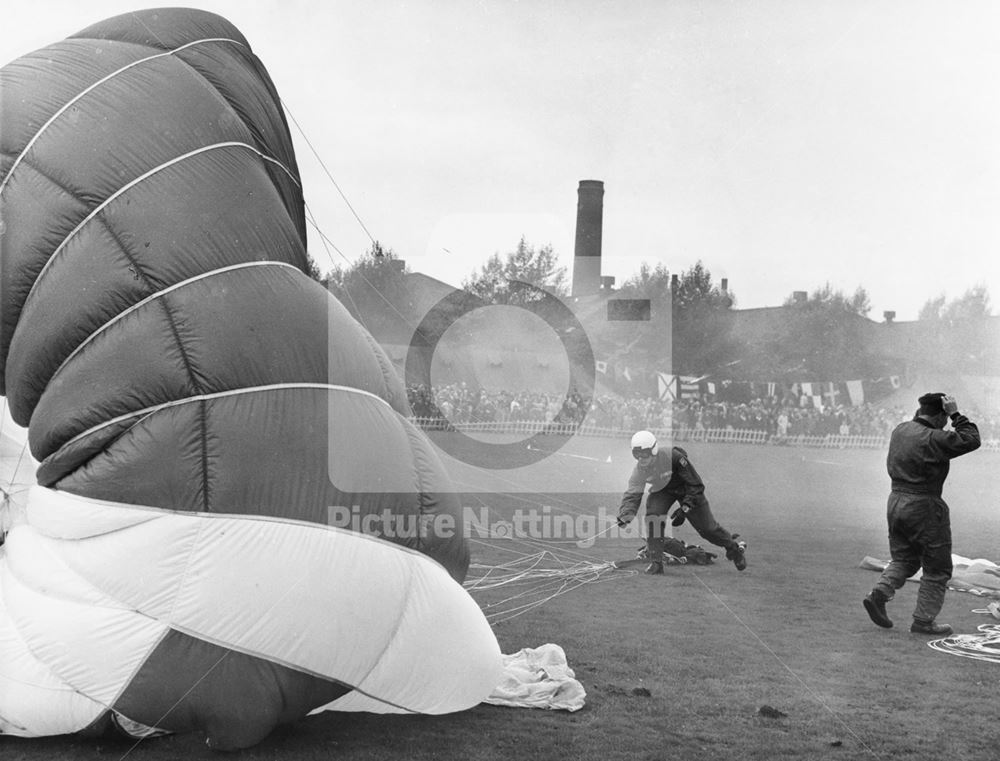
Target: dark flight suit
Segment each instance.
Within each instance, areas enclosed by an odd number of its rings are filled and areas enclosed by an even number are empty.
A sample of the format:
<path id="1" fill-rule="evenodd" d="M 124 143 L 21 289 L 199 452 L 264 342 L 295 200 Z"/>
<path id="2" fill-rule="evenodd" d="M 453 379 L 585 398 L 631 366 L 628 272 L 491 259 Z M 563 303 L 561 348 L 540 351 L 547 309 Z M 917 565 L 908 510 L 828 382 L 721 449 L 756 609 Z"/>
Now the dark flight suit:
<path id="1" fill-rule="evenodd" d="M 699 535 L 712 544 L 731 550 L 738 547 L 734 537 L 715 520 L 704 492 L 704 484 L 682 448 L 676 446 L 669 449 L 661 447 L 648 465 L 644 467 L 637 463 L 631 475 L 620 506 L 619 518 L 627 522 L 632 520 L 638 512 L 646 485 L 651 488 L 646 504 L 646 530 L 648 557 L 650 561 L 663 561 L 666 517 L 671 506 L 676 502 L 687 508 L 686 517 Z"/>
<path id="2" fill-rule="evenodd" d="M 958 412 L 952 416 L 953 430 L 947 432 L 918 417 L 897 426 L 891 435 L 887 463 L 891 486 L 887 509 L 891 561 L 874 586 L 889 599 L 919 569 L 923 569 L 913 618 L 922 622 L 932 622 L 942 608 L 948 583 L 952 575 L 952 546 L 949 507 L 942 498 L 942 488 L 949 471 L 951 459 L 977 449 L 981 442 L 977 426 Z"/>

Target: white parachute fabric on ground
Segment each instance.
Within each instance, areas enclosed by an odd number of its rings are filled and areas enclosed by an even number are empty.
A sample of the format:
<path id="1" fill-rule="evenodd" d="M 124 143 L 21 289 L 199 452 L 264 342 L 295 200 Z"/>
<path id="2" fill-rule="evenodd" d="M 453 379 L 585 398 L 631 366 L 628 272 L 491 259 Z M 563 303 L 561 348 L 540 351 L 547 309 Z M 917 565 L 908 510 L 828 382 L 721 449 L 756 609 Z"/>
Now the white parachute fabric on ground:
<path id="1" fill-rule="evenodd" d="M 368 536 L 319 525 L 274 518 L 177 512 L 91 500 L 37 486 L 29 494 L 25 522 L 11 530 L 0 563 L 0 681 L 20 713 L 0 718 L 6 733 L 34 736 L 78 731 L 115 703 L 169 629 L 350 686 L 356 691 L 323 708 L 391 713 L 444 713 L 473 707 L 492 691 L 501 678 L 501 656 L 494 635 L 478 606 L 439 564 L 423 555 Z M 56 596 L 41 587 L 60 589 Z"/>
<path id="2" fill-rule="evenodd" d="M 484 701 L 489 704 L 502 706 L 553 709 L 575 711 L 584 706 L 586 694 L 584 687 L 575 677 L 575 672 L 569 667 L 564 650 L 556 644 L 545 644 L 537 648 L 524 648 L 513 655 L 503 655 L 503 676 L 496 688 Z"/>
<path id="3" fill-rule="evenodd" d="M 983 558 L 972 559 L 960 555 L 952 554 L 953 574 L 948 585 L 950 589 L 966 592 L 979 596 L 1000 597 L 1000 564 Z M 867 556 L 860 562 L 860 567 L 881 572 L 888 565 L 888 561 Z M 910 577 L 909 581 L 919 581 L 923 573 L 919 570 L 914 576 Z"/>

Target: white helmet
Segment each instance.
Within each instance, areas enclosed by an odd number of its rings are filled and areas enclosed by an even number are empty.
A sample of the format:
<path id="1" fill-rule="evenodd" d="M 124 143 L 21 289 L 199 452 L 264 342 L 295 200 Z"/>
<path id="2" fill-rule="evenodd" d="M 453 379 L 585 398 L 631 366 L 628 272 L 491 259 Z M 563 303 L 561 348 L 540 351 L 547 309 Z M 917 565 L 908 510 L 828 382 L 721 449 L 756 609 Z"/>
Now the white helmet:
<path id="1" fill-rule="evenodd" d="M 652 432 L 646 430 L 642 430 L 635 433 L 631 440 L 631 446 L 633 457 L 637 458 L 651 456 L 656 454 L 658 450 L 658 446 L 656 438 Z"/>

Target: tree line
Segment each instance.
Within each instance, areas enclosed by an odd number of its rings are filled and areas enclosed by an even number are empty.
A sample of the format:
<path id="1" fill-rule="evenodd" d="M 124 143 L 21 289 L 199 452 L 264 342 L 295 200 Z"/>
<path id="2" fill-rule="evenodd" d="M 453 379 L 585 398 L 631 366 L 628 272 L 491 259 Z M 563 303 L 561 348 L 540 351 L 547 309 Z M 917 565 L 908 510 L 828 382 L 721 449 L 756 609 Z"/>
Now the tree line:
<path id="1" fill-rule="evenodd" d="M 622 361 L 641 373 L 659 370 L 667 345 L 673 373 L 747 379 L 796 380 L 846 378 L 870 378 L 894 372 L 883 352 L 876 352 L 867 340 L 871 303 L 867 291 L 861 286 L 848 295 L 826 283 L 809 292 L 790 294 L 783 303 L 785 319 L 774 321 L 753 347 L 748 347 L 735 326 L 737 296 L 716 282 L 702 261 L 674 273 L 662 263 L 644 263 L 614 291 L 614 298 L 650 300 L 649 324 L 641 332 L 627 324 L 608 324 L 589 331 L 596 357 Z M 377 338 L 412 307 L 404 280 L 409 271 L 395 253 L 377 242 L 355 262 L 317 277 Z M 995 340 L 985 327 L 992 310 L 987 289 L 978 284 L 950 302 L 943 294 L 927 300 L 917 317 L 929 338 L 928 354 L 933 353 L 941 364 L 953 370 L 975 373 L 997 360 Z M 518 284 L 526 283 L 569 303 L 570 279 L 551 245 L 536 247 L 522 237 L 514 249 L 503 255 L 497 252 L 460 284 L 469 297 L 485 305 L 525 305 L 537 293 Z"/>

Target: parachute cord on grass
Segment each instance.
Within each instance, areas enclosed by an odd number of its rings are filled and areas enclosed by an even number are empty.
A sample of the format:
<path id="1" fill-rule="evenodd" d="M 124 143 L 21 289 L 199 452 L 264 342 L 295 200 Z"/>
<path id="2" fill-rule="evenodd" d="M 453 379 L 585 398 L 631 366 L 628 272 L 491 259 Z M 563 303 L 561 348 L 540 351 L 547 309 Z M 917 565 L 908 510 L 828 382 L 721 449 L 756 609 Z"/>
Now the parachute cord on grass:
<path id="1" fill-rule="evenodd" d="M 600 577 L 605 568 L 596 568 L 587 572 L 583 569 L 575 576 L 559 575 L 547 583 L 511 596 L 495 603 L 490 603 L 483 607 L 484 615 L 491 624 L 503 623 L 544 604 L 583 585 L 608 580 Z M 536 598 L 512 607 L 511 604 L 530 597 Z"/>
<path id="2" fill-rule="evenodd" d="M 836 712 L 765 642 L 700 576 L 697 572 L 691 569 L 691 574 L 750 634 L 801 686 L 815 701 L 833 717 L 835 721 L 863 747 L 872 756 L 878 758 L 878 754 L 848 725 L 840 715 Z"/>
<path id="3" fill-rule="evenodd" d="M 1000 624 L 982 624 L 977 627 L 980 634 L 976 635 L 955 635 L 945 638 L 928 642 L 929 647 L 936 651 L 987 662 L 1000 663 Z M 990 612 L 986 610 L 974 612 Z"/>
<path id="4" fill-rule="evenodd" d="M 480 601 L 480 606 L 490 624 L 502 623 L 542 605 L 583 585 L 607 580 L 624 578 L 627 574 L 616 573 L 612 577 L 609 572 L 617 569 L 609 562 L 578 561 L 568 562 L 546 548 L 534 554 L 522 554 L 517 558 L 497 565 L 473 564 L 472 569 L 486 571 L 482 575 L 466 581 L 464 586 L 470 594 L 510 587 L 520 587 L 521 591 L 495 602 Z M 558 567 L 545 567 L 543 563 L 553 561 Z M 510 552 L 518 551 L 505 547 L 500 549 Z M 478 540 L 470 540 L 482 544 L 489 544 Z"/>

